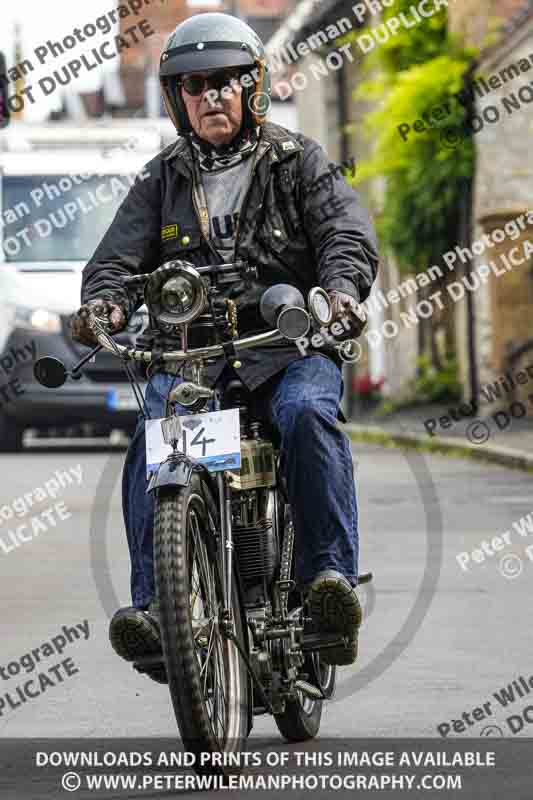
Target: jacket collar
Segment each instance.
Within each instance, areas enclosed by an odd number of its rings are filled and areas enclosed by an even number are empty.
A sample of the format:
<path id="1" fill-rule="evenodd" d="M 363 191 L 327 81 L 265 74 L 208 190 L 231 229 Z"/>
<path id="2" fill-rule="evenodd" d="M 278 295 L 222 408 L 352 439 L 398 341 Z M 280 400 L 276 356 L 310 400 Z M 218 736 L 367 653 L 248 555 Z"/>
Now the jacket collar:
<path id="1" fill-rule="evenodd" d="M 266 152 L 270 152 L 270 161 L 284 161 L 295 153 L 304 149 L 291 132 L 281 126 L 271 123 L 265 123 L 262 128 L 258 147 L 257 160 L 258 162 Z M 193 173 L 192 155 L 188 140 L 184 137 L 179 137 L 176 142 L 168 147 L 162 156 L 163 160 L 173 162 L 173 166 L 181 172 L 189 176 Z"/>

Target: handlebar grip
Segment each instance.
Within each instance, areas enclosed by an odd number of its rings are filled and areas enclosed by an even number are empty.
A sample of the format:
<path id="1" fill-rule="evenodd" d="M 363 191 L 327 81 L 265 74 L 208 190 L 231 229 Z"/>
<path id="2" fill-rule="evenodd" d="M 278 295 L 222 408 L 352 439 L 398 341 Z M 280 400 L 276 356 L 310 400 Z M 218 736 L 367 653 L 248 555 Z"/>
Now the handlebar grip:
<path id="1" fill-rule="evenodd" d="M 97 314 L 93 309 L 89 315 L 89 326 L 94 333 L 95 329 L 95 323 L 102 328 L 108 333 L 112 332 L 112 327 L 110 321 L 110 314 L 103 309 L 99 309 Z"/>

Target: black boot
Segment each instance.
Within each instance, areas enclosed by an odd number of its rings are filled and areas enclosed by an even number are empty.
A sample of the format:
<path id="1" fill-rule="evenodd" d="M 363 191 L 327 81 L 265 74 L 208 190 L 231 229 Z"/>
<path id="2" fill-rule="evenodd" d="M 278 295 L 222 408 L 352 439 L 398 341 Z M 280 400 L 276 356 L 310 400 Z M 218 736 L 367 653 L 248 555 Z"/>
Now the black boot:
<path id="1" fill-rule="evenodd" d="M 112 618 L 109 629 L 109 637 L 112 647 L 118 655 L 127 661 L 132 662 L 139 660 L 144 656 L 162 655 L 162 649 L 159 622 L 159 605 L 154 600 L 146 610 L 137 609 L 132 607 L 119 609 Z M 147 669 L 145 673 L 154 680 L 161 683 L 167 683 L 165 665 Z"/>
<path id="2" fill-rule="evenodd" d="M 353 663 L 357 659 L 358 641 L 358 630 L 362 620 L 362 611 L 354 588 L 342 574 L 332 569 L 319 573 L 305 591 L 307 603 L 312 622 L 313 630 L 319 633 L 337 633 L 344 638 L 345 645 L 322 650 L 319 655 L 322 662 L 333 665 L 345 665 Z"/>

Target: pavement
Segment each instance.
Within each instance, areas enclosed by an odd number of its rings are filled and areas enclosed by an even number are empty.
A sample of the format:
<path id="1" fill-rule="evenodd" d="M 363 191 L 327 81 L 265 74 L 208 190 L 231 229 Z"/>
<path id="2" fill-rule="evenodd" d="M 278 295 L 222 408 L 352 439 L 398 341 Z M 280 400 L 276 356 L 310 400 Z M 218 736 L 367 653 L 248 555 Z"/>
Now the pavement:
<path id="1" fill-rule="evenodd" d="M 409 446 L 435 453 L 449 454 L 499 464 L 507 467 L 533 472 L 533 417 L 513 418 L 509 410 L 499 411 L 495 408 L 477 417 L 461 417 L 456 408 L 452 409 L 457 419 L 453 419 L 449 407 L 436 405 L 421 405 L 399 410 L 383 416 L 372 413 L 361 413 L 344 428 L 353 439 L 403 447 Z"/>

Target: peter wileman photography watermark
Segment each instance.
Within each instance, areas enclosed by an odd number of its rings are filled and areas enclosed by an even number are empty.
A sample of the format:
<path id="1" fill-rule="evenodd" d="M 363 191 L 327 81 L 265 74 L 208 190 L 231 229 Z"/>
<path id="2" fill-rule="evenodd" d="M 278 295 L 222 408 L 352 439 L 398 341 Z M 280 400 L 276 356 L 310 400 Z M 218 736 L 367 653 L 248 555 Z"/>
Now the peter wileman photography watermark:
<path id="1" fill-rule="evenodd" d="M 37 348 L 36 342 L 33 340 L 22 347 L 13 346 L 6 352 L 4 352 L 0 358 L 0 376 L 6 379 L 5 382 L 0 382 L 0 409 L 11 403 L 24 394 L 24 388 L 21 383 L 20 378 L 13 378 L 9 379 L 9 375 L 18 365 L 33 362 L 35 359 Z"/>
<path id="2" fill-rule="evenodd" d="M 494 768 L 497 764 L 496 754 L 492 749 L 483 752 L 449 747 L 439 744 L 438 748 L 408 746 L 405 741 L 398 746 L 366 746 L 359 741 L 346 742 L 343 749 L 332 741 L 322 742 L 320 748 L 309 752 L 271 748 L 242 752 L 172 752 L 172 745 L 160 744 L 171 752 L 146 750 L 144 743 L 135 742 L 126 749 L 127 742 L 120 740 L 108 741 L 107 747 L 97 746 L 95 741 L 75 749 L 58 748 L 55 741 L 50 743 L 51 751 L 39 750 L 35 753 L 35 766 L 84 769 L 116 768 L 113 774 L 68 772 L 61 777 L 62 788 L 73 792 L 83 787 L 91 790 L 100 789 L 188 791 L 230 789 L 245 791 L 265 791 L 302 790 L 319 792 L 345 790 L 380 791 L 405 791 L 425 789 L 462 789 L 469 770 L 476 768 Z M 199 767 L 198 774 L 167 774 L 164 767 L 182 768 Z M 238 767 L 239 774 L 222 775 L 213 773 L 213 767 Z M 253 772 L 240 772 L 251 767 Z"/>
<path id="3" fill-rule="evenodd" d="M 71 677 L 80 672 L 71 656 L 61 660 L 52 666 L 45 667 L 46 659 L 56 655 L 61 656 L 66 647 L 82 638 L 88 641 L 90 633 L 88 619 L 73 626 L 63 625 L 60 632 L 49 640 L 30 650 L 19 658 L 6 662 L 0 666 L 0 677 L 4 682 L 18 677 L 19 683 L 8 691 L 0 694 L 0 717 L 18 708 L 52 688 L 64 682 L 66 678 Z M 35 673 L 38 664 L 41 671 Z M 31 678 L 24 680 L 31 673 Z"/>
<path id="4" fill-rule="evenodd" d="M 473 113 L 469 127 L 446 126 L 446 119 L 454 115 L 453 101 L 465 107 L 471 101 L 484 98 L 533 68 L 533 55 L 511 63 L 503 67 L 496 73 L 475 79 L 467 91 L 466 87 L 453 95 L 451 100 L 435 105 L 422 115 L 422 117 L 410 122 L 402 122 L 397 127 L 399 136 L 406 142 L 413 134 L 420 135 L 434 129 L 440 129 L 442 145 L 452 149 L 460 145 L 461 141 L 470 135 L 475 135 L 484 129 L 485 125 L 498 123 L 503 117 L 496 105 L 486 105 L 477 113 Z M 520 86 L 517 90 L 501 98 L 501 105 L 508 116 L 521 109 L 523 105 L 527 105 L 533 102 L 533 81 Z"/>
<path id="5" fill-rule="evenodd" d="M 338 165 L 332 162 L 329 164 L 327 172 L 320 176 L 308 187 L 307 191 L 313 193 L 320 190 L 324 190 L 328 189 L 332 192 L 334 180 L 341 174 L 347 178 L 354 178 L 356 174 L 356 161 L 354 157 L 350 157 Z"/>
<path id="6" fill-rule="evenodd" d="M 132 186 L 149 178 L 150 174 L 146 165 L 138 172 L 119 174 L 110 174 L 112 169 L 111 162 L 113 158 L 136 153 L 140 138 L 136 135 L 131 135 L 125 142 L 102 150 L 102 157 L 109 160 L 105 168 L 95 172 L 81 172 L 63 176 L 56 181 L 49 179 L 30 190 L 25 197 L 9 207 L 0 210 L 0 232 L 4 231 L 2 238 L 2 247 L 7 258 L 19 256 L 24 247 L 31 248 L 35 243 L 52 235 L 55 230 L 60 230 L 105 206 L 123 200 Z M 65 197 L 65 202 L 49 211 L 50 204 Z M 45 209 L 49 212 L 36 219 L 31 219 Z M 18 224 L 25 220 L 30 223 L 22 228 Z M 12 225 L 20 228 L 12 232 L 7 230 Z"/>
<path id="7" fill-rule="evenodd" d="M 464 573 L 472 573 L 479 565 L 489 563 L 498 563 L 498 568 L 502 576 L 511 580 L 519 577 L 523 570 L 523 557 L 533 563 L 533 545 L 527 545 L 522 556 L 512 552 L 505 552 L 509 548 L 518 546 L 522 547 L 524 540 L 533 536 L 533 512 L 530 512 L 512 523 L 512 527 L 498 535 L 482 540 L 477 547 L 470 551 L 462 551 L 456 555 L 456 561 Z"/>
<path id="8" fill-rule="evenodd" d="M 506 709 L 533 694 L 533 674 L 526 679 L 521 674 L 515 678 L 507 685 L 493 692 L 492 697 L 496 702 L 491 699 L 470 710 L 462 712 L 459 718 L 440 723 L 436 728 L 441 737 L 447 737 L 451 734 L 463 734 L 480 722 L 485 722 L 496 715 L 502 709 Z M 505 732 L 501 725 L 506 726 L 506 730 L 515 735 L 523 731 L 526 725 L 533 724 L 533 704 L 528 704 L 517 713 L 507 716 L 502 723 L 492 720 L 475 734 L 480 736 L 504 737 Z M 529 699 L 533 701 L 533 696 Z"/>
<path id="9" fill-rule="evenodd" d="M 305 72 L 292 70 L 288 75 L 288 68 L 293 66 L 302 58 L 331 44 L 354 28 L 354 23 L 349 17 L 344 16 L 329 24 L 295 45 L 290 41 L 267 52 L 268 67 L 273 76 L 281 72 L 285 79 L 275 78 L 275 89 L 277 98 L 284 101 L 292 97 L 294 91 L 304 91 L 310 82 Z M 389 18 L 381 25 L 372 27 L 358 37 L 355 44 L 364 55 L 373 50 L 376 45 L 387 42 L 391 36 L 397 35 L 402 28 L 411 29 L 448 6 L 448 0 L 422 0 L 416 5 L 411 5 L 408 10 Z M 330 51 L 322 59 L 310 64 L 310 75 L 317 81 L 342 68 L 346 58 L 350 63 L 354 63 L 353 43 L 349 42 Z M 246 88 L 254 86 L 260 76 L 257 68 L 246 71 L 220 90 L 210 89 L 206 94 L 209 103 L 215 104 L 238 84 Z M 358 24 L 365 22 L 371 16 L 382 13 L 383 9 L 391 7 L 396 0 L 368 0 L 362 3 L 356 3 L 351 9 Z M 248 104 L 252 111 L 268 112 L 271 104 L 271 97 L 265 93 L 255 92 L 249 99 Z M 161 57 L 165 60 L 165 52 Z"/>
<path id="10" fill-rule="evenodd" d="M 47 508 L 38 512 L 23 522 L 20 521 L 27 516 L 31 508 L 43 502 L 54 501 L 62 490 L 72 485 L 80 486 L 82 482 L 82 465 L 79 464 L 64 471 L 56 470 L 53 474 L 43 485 L 21 495 L 11 502 L 0 507 L 0 552 L 7 555 L 39 535 L 46 532 L 51 528 L 57 527 L 58 523 L 68 520 L 72 515 L 64 502 L 54 502 Z"/>
<path id="11" fill-rule="evenodd" d="M 347 333 L 353 332 L 353 323 L 347 315 L 342 315 L 329 325 L 321 327 L 309 336 L 303 336 L 296 339 L 294 343 L 302 356 L 307 355 L 310 348 L 315 349 L 319 349 L 327 345 L 334 345 L 343 361 L 350 362 L 350 357 L 354 347 L 358 343 L 353 339 L 349 339 L 339 342 L 339 337 L 345 337 Z M 361 322 L 365 322 L 366 316 L 358 310 L 353 311 Z"/>
<path id="12" fill-rule="evenodd" d="M 372 26 L 358 36 L 354 43 L 349 42 L 328 53 L 323 60 L 310 64 L 310 74 L 316 81 L 342 68 L 346 58 L 350 63 L 354 63 L 353 43 L 361 54 L 367 54 L 404 30 L 409 30 L 448 7 L 448 0 L 422 0 L 416 4 L 410 5 L 408 9 L 390 17 L 380 25 Z M 296 63 L 302 58 L 328 45 L 393 5 L 396 0 L 367 0 L 353 5 L 352 10 L 356 22 L 346 16 L 339 18 L 322 29 L 314 32 L 304 40 L 296 43 L 289 42 L 268 53 L 269 68 L 274 76 L 277 72 L 286 73 L 288 67 Z M 295 71 L 283 80 L 276 79 L 275 85 L 278 98 L 285 101 L 290 98 L 295 91 L 302 91 L 308 86 L 309 80 L 307 74 L 301 71 Z"/>
<path id="13" fill-rule="evenodd" d="M 83 52 L 63 66 L 40 78 L 35 85 L 29 84 L 7 98 L 7 104 L 10 111 L 15 113 L 23 111 L 27 103 L 34 105 L 38 100 L 38 96 L 47 97 L 54 93 L 60 86 L 67 86 L 81 74 L 90 72 L 103 64 L 120 56 L 122 52 L 156 34 L 148 20 L 143 19 L 99 45 Z M 5 81 L 14 85 L 18 81 L 27 79 L 38 68 L 49 64 L 80 45 L 84 45 L 99 34 L 107 35 L 118 21 L 131 15 L 138 16 L 143 6 L 152 5 L 154 0 L 127 0 L 108 12 L 85 24 L 83 28 L 77 27 L 59 41 L 49 39 L 33 49 L 33 58 L 26 58 L 6 71 Z"/>
<path id="14" fill-rule="evenodd" d="M 463 299 L 467 292 L 474 293 L 488 281 L 491 275 L 499 279 L 517 267 L 526 265 L 533 255 L 533 242 L 527 239 L 515 246 L 478 266 L 459 280 L 448 283 L 446 287 L 446 294 L 455 303 Z M 486 253 L 507 240 L 516 241 L 527 228 L 533 224 L 533 211 L 529 210 L 509 221 L 501 228 L 495 229 L 489 234 L 485 233 L 468 247 L 457 246 L 443 254 L 442 259 L 452 273 L 460 263 L 465 264 Z M 367 331 L 363 334 L 370 348 L 378 348 L 384 340 L 391 340 L 397 337 L 402 329 L 408 329 L 419 324 L 420 319 L 428 319 L 438 310 L 444 310 L 443 291 L 436 291 L 427 298 L 415 304 L 408 311 L 399 313 L 399 322 L 387 318 L 379 327 Z M 438 265 L 434 265 L 402 282 L 394 289 L 389 290 L 385 293 L 379 289 L 372 291 L 370 297 L 359 305 L 359 314 L 367 315 L 372 310 L 379 313 L 417 293 L 420 288 L 429 287 L 431 283 L 443 278 L 446 272 Z M 355 363 L 361 358 L 363 351 L 360 342 L 355 342 L 350 363 Z"/>
<path id="15" fill-rule="evenodd" d="M 528 410 L 527 406 L 520 401 L 515 400 L 505 409 L 501 409 L 493 414 L 487 419 L 476 419 L 470 423 L 466 431 L 466 436 L 471 443 L 477 445 L 486 443 L 493 435 L 506 429 L 512 425 L 513 420 L 526 417 Z M 528 403 L 533 407 L 533 393 L 529 393 L 528 398 Z"/>
<path id="16" fill-rule="evenodd" d="M 34 219 L 22 228 L 8 236 L 3 236 L 2 247 L 7 257 L 18 257 L 25 248 L 31 249 L 35 243 L 52 235 L 56 230 L 60 230 L 100 208 L 124 199 L 133 185 L 150 177 L 149 173 L 145 167 L 140 173 L 109 176 L 100 181 L 94 179 L 103 174 L 83 173 L 62 177 L 56 182 L 49 180 L 32 189 L 25 200 L 21 200 L 12 207 L 5 209 L 0 217 L 0 229 L 35 216 L 41 208 L 48 209 L 51 203 L 68 195 L 72 197 L 51 211 Z"/>
<path id="17" fill-rule="evenodd" d="M 518 385 L 525 385 L 533 379 L 533 362 L 525 365 L 523 369 L 513 373 L 509 371 L 499 377 L 493 382 L 481 387 L 478 399 L 480 403 L 489 405 L 500 401 L 513 392 Z M 433 437 L 437 435 L 436 428 L 449 429 L 462 419 L 473 417 L 476 412 L 475 404 L 465 402 L 456 407 L 447 409 L 447 413 L 439 417 L 429 417 L 423 423 L 429 435 Z M 517 418 L 525 415 L 527 410 L 521 402 L 511 403 L 508 411 L 500 410 L 491 416 L 500 431 L 506 428 L 511 424 L 511 418 Z M 482 437 L 481 430 L 483 426 L 487 427 L 487 423 L 481 420 L 476 420 L 468 429 L 470 440 L 474 443 L 479 443 Z M 482 426 L 477 434 L 475 427 L 478 423 Z"/>

